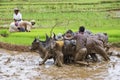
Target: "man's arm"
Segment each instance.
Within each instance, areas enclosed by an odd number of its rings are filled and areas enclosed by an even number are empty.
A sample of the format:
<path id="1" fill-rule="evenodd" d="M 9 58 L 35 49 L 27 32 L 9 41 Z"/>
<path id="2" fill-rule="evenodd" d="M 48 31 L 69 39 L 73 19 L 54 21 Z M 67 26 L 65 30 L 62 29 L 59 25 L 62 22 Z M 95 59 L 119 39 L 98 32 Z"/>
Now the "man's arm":
<path id="1" fill-rule="evenodd" d="M 25 29 L 27 32 L 31 30 L 32 26 L 33 25 L 29 22 L 27 22 L 27 24 L 25 28 Z"/>

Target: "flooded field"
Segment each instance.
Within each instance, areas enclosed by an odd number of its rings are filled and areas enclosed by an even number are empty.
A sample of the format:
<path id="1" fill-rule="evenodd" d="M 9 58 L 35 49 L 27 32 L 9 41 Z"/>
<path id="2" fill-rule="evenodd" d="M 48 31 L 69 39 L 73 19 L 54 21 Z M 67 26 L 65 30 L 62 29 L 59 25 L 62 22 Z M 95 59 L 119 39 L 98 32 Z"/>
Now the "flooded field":
<path id="1" fill-rule="evenodd" d="M 42 61 L 38 53 L 30 52 L 25 52 L 9 51 L 4 49 L 0 49 L 0 80 L 119 80 L 120 78 L 120 57 L 114 56 L 116 55 L 110 57 L 111 61 L 107 62 L 102 61 L 104 62 L 93 63 L 92 65 L 88 66 L 83 66 L 71 64 L 69 65 L 65 65 L 62 67 L 58 67 L 53 64 L 53 60 L 52 59 L 47 61 L 45 64 L 46 65 L 39 66 L 39 61 Z M 120 54 L 120 49 L 115 48 L 111 50 L 116 54 Z"/>

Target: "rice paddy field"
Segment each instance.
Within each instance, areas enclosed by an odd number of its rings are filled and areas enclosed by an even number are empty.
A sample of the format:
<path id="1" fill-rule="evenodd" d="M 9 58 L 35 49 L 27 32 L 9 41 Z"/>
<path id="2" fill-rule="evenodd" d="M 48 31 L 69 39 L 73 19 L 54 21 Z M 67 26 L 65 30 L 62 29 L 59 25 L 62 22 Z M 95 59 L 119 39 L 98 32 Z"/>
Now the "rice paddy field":
<path id="1" fill-rule="evenodd" d="M 93 33 L 104 32 L 108 33 L 109 37 L 109 42 L 120 42 L 120 0 L 18 0 L 0 0 L 0 34 L 8 34 L 8 37 L 0 37 L 0 42 L 5 42 L 14 44 L 25 45 L 31 45 L 32 40 L 33 42 L 34 37 L 40 36 L 40 39 L 44 40 L 46 32 L 49 36 L 52 27 L 56 24 L 57 24 L 54 29 L 53 32 L 57 33 L 56 34 L 60 33 L 64 33 L 66 30 L 70 29 L 76 32 L 77 31 L 78 31 L 79 26 L 85 26 L 86 28 L 87 29 L 93 32 Z M 36 21 L 36 25 L 33 27 L 35 28 L 30 31 L 32 32 L 21 32 L 9 33 L 8 29 L 10 24 L 13 20 L 13 10 L 16 6 L 17 7 L 19 8 L 21 13 L 22 13 L 23 20 L 27 20 L 29 21 L 34 19 Z"/>

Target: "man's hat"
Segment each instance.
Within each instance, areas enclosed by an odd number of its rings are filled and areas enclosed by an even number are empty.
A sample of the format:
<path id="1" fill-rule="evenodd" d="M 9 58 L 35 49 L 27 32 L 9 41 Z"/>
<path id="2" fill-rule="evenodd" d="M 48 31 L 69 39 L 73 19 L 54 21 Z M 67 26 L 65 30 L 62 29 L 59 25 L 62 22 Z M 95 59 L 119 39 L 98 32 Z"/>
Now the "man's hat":
<path id="1" fill-rule="evenodd" d="M 14 8 L 14 11 L 19 11 L 19 9 L 18 8 Z"/>
<path id="2" fill-rule="evenodd" d="M 35 23 L 35 20 L 34 20 L 29 21 Z"/>
<path id="3" fill-rule="evenodd" d="M 30 21 L 32 25 L 35 25 L 35 20 L 32 20 Z"/>
<path id="4" fill-rule="evenodd" d="M 69 33 L 70 34 L 65 34 L 64 39 L 73 39 L 73 35 Z"/>

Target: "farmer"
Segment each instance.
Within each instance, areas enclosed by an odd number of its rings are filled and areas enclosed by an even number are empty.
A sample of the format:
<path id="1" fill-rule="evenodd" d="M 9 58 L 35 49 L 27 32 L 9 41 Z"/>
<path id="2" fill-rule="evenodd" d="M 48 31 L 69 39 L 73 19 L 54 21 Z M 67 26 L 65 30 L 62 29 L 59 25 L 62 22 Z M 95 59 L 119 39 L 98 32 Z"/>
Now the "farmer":
<path id="1" fill-rule="evenodd" d="M 16 26 L 18 26 L 18 24 L 21 20 L 22 22 L 22 14 L 20 13 L 18 8 L 14 8 L 14 11 L 13 18 Z"/>
<path id="2" fill-rule="evenodd" d="M 71 51 L 72 51 L 72 49 L 70 49 L 76 45 L 76 40 L 72 39 L 74 38 L 74 32 L 71 30 L 67 30 L 65 34 L 64 35 L 64 47 L 66 51 L 66 52 Z"/>
<path id="3" fill-rule="evenodd" d="M 76 52 L 74 60 L 75 58 L 75 62 L 78 61 L 84 61 L 85 58 L 87 53 L 86 44 L 87 38 L 84 32 L 85 31 L 85 27 L 84 26 L 80 26 L 79 31 L 75 36 L 76 42 Z"/>
<path id="4" fill-rule="evenodd" d="M 13 16 L 14 22 L 13 21 L 10 25 L 10 29 L 9 30 L 10 32 L 14 32 L 19 31 L 17 25 L 18 27 L 18 23 L 22 21 L 22 14 L 21 14 L 19 9 L 18 8 L 14 8 L 14 12 Z"/>

